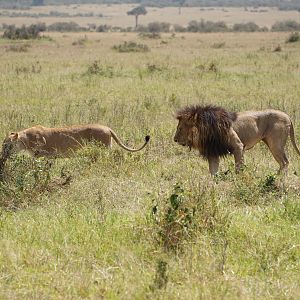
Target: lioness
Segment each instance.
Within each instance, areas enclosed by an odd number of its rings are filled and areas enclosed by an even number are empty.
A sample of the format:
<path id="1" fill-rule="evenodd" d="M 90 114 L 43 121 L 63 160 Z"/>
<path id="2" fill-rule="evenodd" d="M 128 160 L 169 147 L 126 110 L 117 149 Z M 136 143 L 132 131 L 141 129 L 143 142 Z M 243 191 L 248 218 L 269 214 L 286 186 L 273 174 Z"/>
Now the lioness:
<path id="1" fill-rule="evenodd" d="M 49 128 L 41 126 L 36 126 L 17 132 L 13 132 L 8 135 L 3 142 L 1 163 L 7 159 L 13 151 L 18 152 L 22 150 L 25 150 L 35 156 L 60 156 L 58 155 L 66 156 L 82 146 L 82 142 L 95 140 L 100 142 L 110 149 L 112 142 L 112 137 L 116 142 L 117 144 L 127 151 L 134 152 L 142 150 L 146 146 L 150 139 L 148 135 L 145 138 L 145 142 L 139 149 L 133 149 L 126 146 L 122 143 L 113 130 L 105 126 L 94 124 L 88 125 L 80 125 L 58 128 Z"/>
<path id="2" fill-rule="evenodd" d="M 262 111 L 250 111 L 234 113 L 228 112 L 223 107 L 209 106 L 197 106 L 188 106 L 180 110 L 176 114 L 176 118 L 179 120 L 176 132 L 173 140 L 183 146 L 198 149 L 200 154 L 209 161 L 209 170 L 212 175 L 216 174 L 218 170 L 220 157 L 230 154 L 234 154 L 236 170 L 238 172 L 243 164 L 243 160 L 244 151 L 250 149 L 261 140 L 266 143 L 274 157 L 280 166 L 278 173 L 283 171 L 287 173 L 288 166 L 289 162 L 284 148 L 289 135 L 294 148 L 300 156 L 300 152 L 295 141 L 294 128 L 290 118 L 287 114 L 281 111 L 271 109 Z"/>

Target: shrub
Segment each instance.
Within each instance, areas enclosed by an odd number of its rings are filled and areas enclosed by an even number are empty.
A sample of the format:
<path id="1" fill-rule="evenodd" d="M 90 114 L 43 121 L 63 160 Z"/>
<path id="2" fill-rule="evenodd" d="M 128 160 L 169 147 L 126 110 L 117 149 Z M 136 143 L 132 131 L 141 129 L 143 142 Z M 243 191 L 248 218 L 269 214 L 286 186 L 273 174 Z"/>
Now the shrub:
<path id="1" fill-rule="evenodd" d="M 195 208 L 190 206 L 191 203 L 187 200 L 186 194 L 179 184 L 174 185 L 174 191 L 169 198 L 166 204 L 166 206 L 161 209 L 156 205 L 152 208 L 152 212 L 155 222 L 157 226 L 159 241 L 167 250 L 175 250 L 179 247 L 183 240 L 189 236 L 193 218 L 195 212 Z"/>
<path id="2" fill-rule="evenodd" d="M 177 32 L 186 32 L 187 30 L 188 29 L 183 26 L 176 24 L 174 26 L 174 31 Z"/>
<path id="3" fill-rule="evenodd" d="M 256 24 L 252 22 L 247 22 L 249 23 L 242 23 L 234 24 L 233 27 L 233 31 L 244 32 L 251 32 L 260 31 L 260 27 Z"/>
<path id="4" fill-rule="evenodd" d="M 282 49 L 281 45 L 278 45 L 278 46 L 274 48 L 273 52 L 281 52 L 282 50 Z"/>
<path id="5" fill-rule="evenodd" d="M 147 45 L 143 44 L 138 44 L 134 42 L 126 42 L 126 41 L 122 44 L 118 45 L 114 45 L 112 48 L 117 51 L 120 52 L 146 52 L 150 51 L 149 47 Z"/>
<path id="6" fill-rule="evenodd" d="M 96 29 L 97 32 L 107 32 L 111 30 L 111 26 L 105 24 L 103 25 L 99 25 Z"/>
<path id="7" fill-rule="evenodd" d="M 278 192 L 279 190 L 278 186 L 276 184 L 276 175 L 273 174 L 268 174 L 264 180 L 261 180 L 260 185 L 261 191 L 262 193 L 273 192 Z"/>
<path id="8" fill-rule="evenodd" d="M 290 43 L 297 42 L 300 40 L 300 36 L 298 32 L 294 32 L 290 34 L 286 41 L 286 43 Z"/>
<path id="9" fill-rule="evenodd" d="M 24 156 L 16 156 L 11 158 L 5 169 L 4 181 L 0 182 L 0 197 L 1 199 L 0 206 L 12 209 L 14 209 L 24 205 L 28 205 L 29 203 L 34 201 L 36 197 L 46 190 L 50 182 L 51 177 L 50 173 L 52 165 L 51 161 L 43 159 L 35 159 Z"/>
<path id="10" fill-rule="evenodd" d="M 3 35 L 3 38 L 11 39 L 15 40 L 16 39 L 36 39 L 40 37 L 40 32 L 44 31 L 45 27 L 44 28 L 44 24 L 35 24 L 37 25 L 33 25 L 27 26 L 23 25 L 22 27 L 18 28 L 14 25 L 11 25 L 6 28 Z"/>
<path id="11" fill-rule="evenodd" d="M 97 60 L 92 63 L 92 64 L 88 66 L 88 70 L 86 71 L 85 75 L 98 75 L 100 76 L 112 78 L 113 76 L 113 70 L 112 66 L 105 66 L 101 65 L 100 61 Z"/>
<path id="12" fill-rule="evenodd" d="M 68 32 L 72 32 L 85 31 L 86 29 L 87 28 L 80 27 L 77 23 L 73 22 L 57 22 L 48 26 L 48 31 Z"/>
<path id="13" fill-rule="evenodd" d="M 161 37 L 161 35 L 159 33 L 155 32 L 149 32 L 151 33 L 146 32 L 142 32 L 138 34 L 140 35 L 139 36 L 143 38 L 156 39 L 160 39 Z"/>
<path id="14" fill-rule="evenodd" d="M 297 22 L 292 20 L 286 20 L 288 21 L 277 22 L 271 27 L 271 31 L 295 31 L 300 30 L 300 23 Z"/>
<path id="15" fill-rule="evenodd" d="M 170 24 L 165 22 L 153 22 L 148 24 L 148 28 L 149 32 L 169 32 L 170 30 Z"/>
<path id="16" fill-rule="evenodd" d="M 155 64 L 147 64 L 147 71 L 150 73 L 163 71 L 161 70 L 163 69 Z"/>
<path id="17" fill-rule="evenodd" d="M 191 242 L 192 239 L 195 235 L 204 233 L 223 236 L 231 224 L 231 217 L 229 212 L 220 205 L 221 201 L 218 197 L 215 190 L 207 187 L 197 191 L 190 192 L 186 191 L 178 184 L 176 184 L 172 193 L 168 199 L 159 199 L 152 208 L 152 217 L 154 221 L 155 237 L 157 242 L 164 247 L 165 250 L 180 250 L 183 244 Z"/>
<path id="18" fill-rule="evenodd" d="M 225 23 L 226 22 L 220 21 L 216 22 L 208 21 L 201 20 L 200 22 L 194 21 L 189 22 L 187 29 L 187 31 L 192 32 L 224 32 L 229 31 L 229 29 Z"/>

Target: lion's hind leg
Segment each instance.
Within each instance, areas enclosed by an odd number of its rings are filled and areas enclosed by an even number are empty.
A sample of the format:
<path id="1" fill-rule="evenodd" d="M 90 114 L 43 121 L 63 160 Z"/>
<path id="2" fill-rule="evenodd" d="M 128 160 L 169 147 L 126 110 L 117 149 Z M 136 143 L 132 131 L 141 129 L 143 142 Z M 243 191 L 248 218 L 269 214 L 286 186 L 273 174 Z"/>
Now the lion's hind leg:
<path id="1" fill-rule="evenodd" d="M 236 173 L 239 173 L 244 163 L 244 146 L 242 142 L 236 132 L 232 129 L 231 129 L 229 133 L 229 138 L 230 144 L 233 150 L 232 154 L 233 153 L 235 161 L 235 165 Z"/>
<path id="2" fill-rule="evenodd" d="M 284 172 L 284 175 L 288 175 L 287 174 L 289 162 L 285 149 L 285 146 L 287 138 L 283 138 L 285 139 L 281 140 L 281 143 L 276 142 L 276 140 L 272 139 L 265 139 L 263 140 L 267 145 L 271 152 L 273 156 L 280 166 L 279 171 L 278 169 L 278 174 L 282 174 L 280 173 Z"/>

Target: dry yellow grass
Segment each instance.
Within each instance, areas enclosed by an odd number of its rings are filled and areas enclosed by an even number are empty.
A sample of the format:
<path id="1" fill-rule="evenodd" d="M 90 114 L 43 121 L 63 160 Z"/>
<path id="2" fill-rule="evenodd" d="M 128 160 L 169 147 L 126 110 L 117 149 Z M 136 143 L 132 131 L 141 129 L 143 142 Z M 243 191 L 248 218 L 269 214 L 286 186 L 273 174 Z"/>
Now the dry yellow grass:
<path id="1" fill-rule="evenodd" d="M 206 8 L 202 9 L 198 7 L 186 7 L 182 8 L 182 12 L 180 16 L 177 7 L 159 8 L 147 7 L 148 14 L 139 18 L 140 25 L 146 25 L 151 22 L 166 22 L 186 26 L 190 21 L 195 20 L 223 21 L 229 25 L 236 23 L 255 22 L 257 25 L 271 27 L 277 21 L 293 20 L 300 21 L 300 14 L 296 11 L 280 11 L 275 8 L 261 8 L 256 11 L 250 9 L 246 11 L 244 8 Z M 103 17 L 70 17 L 72 18 L 60 17 L 26 18 L 22 17 L 14 18 L 4 17 L 0 17 L 0 23 L 13 24 L 19 25 L 26 24 L 30 24 L 38 22 L 44 22 L 48 25 L 53 23 L 62 21 L 66 22 L 73 21 L 82 26 L 93 23 L 97 25 L 104 24 L 123 27 L 134 26 L 134 18 L 127 15 L 127 11 L 132 9 L 135 5 L 98 5 L 86 4 L 86 5 L 54 6 L 33 7 L 26 12 L 34 14 L 43 13 L 50 13 L 51 11 L 64 12 L 73 15 L 80 13 L 86 13 L 103 14 Z"/>

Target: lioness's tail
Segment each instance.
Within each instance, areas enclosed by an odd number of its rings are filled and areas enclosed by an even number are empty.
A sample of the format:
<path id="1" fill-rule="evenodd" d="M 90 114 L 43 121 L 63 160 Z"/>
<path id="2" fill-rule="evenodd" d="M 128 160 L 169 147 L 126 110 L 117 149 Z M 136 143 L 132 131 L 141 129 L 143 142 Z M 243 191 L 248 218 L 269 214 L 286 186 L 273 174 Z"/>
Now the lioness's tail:
<path id="1" fill-rule="evenodd" d="M 145 136 L 145 142 L 140 148 L 136 149 L 130 148 L 123 144 L 116 134 L 113 130 L 110 130 L 111 134 L 113 138 L 119 146 L 128 151 L 132 152 L 136 152 L 142 150 L 148 143 L 150 139 L 150 136 L 149 135 Z"/>
<path id="2" fill-rule="evenodd" d="M 298 154 L 300 157 L 300 151 L 296 144 L 295 138 L 294 127 L 292 122 L 291 121 L 290 130 L 290 138 L 293 146 L 295 150 Z"/>

